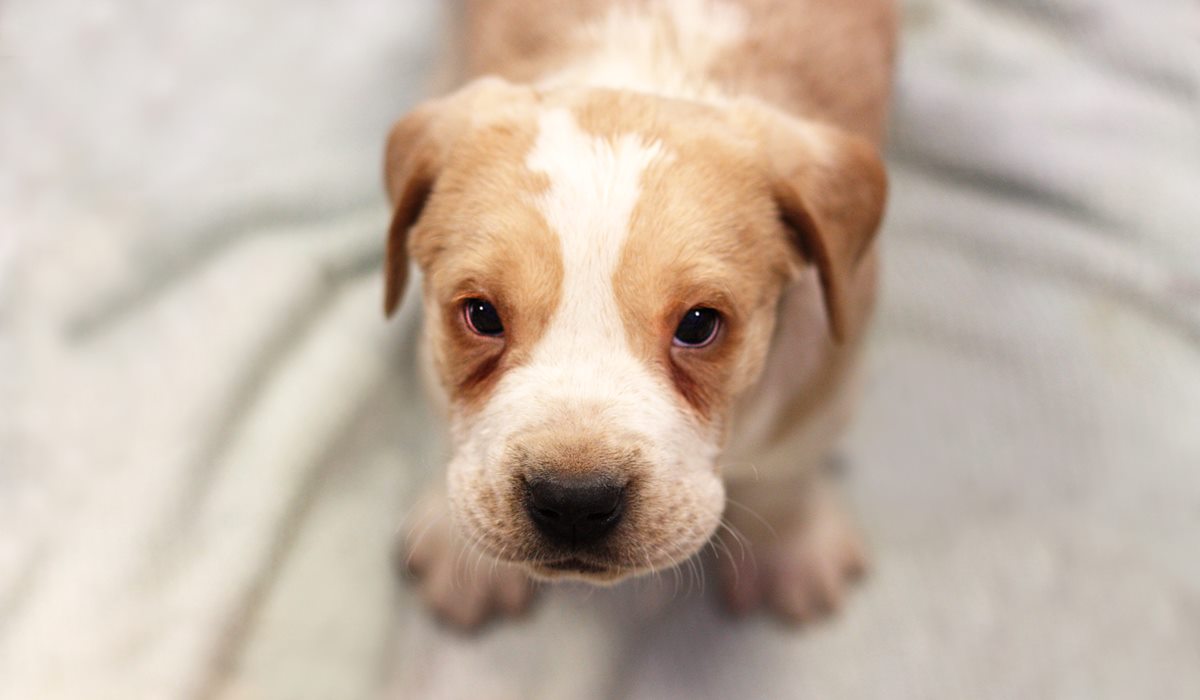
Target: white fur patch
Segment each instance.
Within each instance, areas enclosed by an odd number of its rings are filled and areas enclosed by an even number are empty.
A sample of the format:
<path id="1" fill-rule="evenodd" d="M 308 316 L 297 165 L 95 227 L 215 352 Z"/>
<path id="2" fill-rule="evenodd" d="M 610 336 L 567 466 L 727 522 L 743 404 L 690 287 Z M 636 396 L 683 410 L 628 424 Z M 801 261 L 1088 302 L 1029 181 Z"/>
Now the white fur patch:
<path id="1" fill-rule="evenodd" d="M 538 138 L 525 163 L 530 170 L 548 175 L 551 185 L 538 204 L 549 227 L 556 232 L 561 241 L 564 276 L 560 309 L 539 349 L 540 354 L 565 352 L 567 347 L 553 348 L 568 343 L 586 352 L 591 342 L 610 346 L 616 338 L 622 343 L 615 349 L 628 351 L 612 282 L 627 235 L 632 212 L 640 197 L 642 173 L 656 160 L 670 157 L 659 142 L 646 144 L 635 134 L 623 134 L 613 142 L 583 133 L 567 109 L 554 109 L 540 116 Z M 598 350 L 593 344 L 590 355 Z"/>
<path id="2" fill-rule="evenodd" d="M 707 76 L 711 68 L 724 51 L 736 46 L 745 36 L 749 20 L 744 8 L 722 0 L 662 0 L 639 6 L 617 3 L 600 20 L 581 27 L 572 45 L 588 47 L 580 58 L 544 81 L 542 87 L 556 87 L 566 85 L 617 88 L 657 94 L 670 97 L 715 100 L 723 97 Z"/>

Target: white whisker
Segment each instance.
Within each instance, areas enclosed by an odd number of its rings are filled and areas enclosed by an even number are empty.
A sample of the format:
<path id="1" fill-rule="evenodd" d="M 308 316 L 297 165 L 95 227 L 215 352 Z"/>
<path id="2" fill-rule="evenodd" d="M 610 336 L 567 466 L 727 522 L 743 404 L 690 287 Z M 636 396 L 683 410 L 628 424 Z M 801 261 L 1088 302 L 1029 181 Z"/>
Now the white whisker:
<path id="1" fill-rule="evenodd" d="M 779 539 L 779 535 L 773 526 L 764 518 L 751 508 L 728 497 L 726 499 L 727 503 L 738 507 L 745 511 L 763 525 L 775 539 Z"/>

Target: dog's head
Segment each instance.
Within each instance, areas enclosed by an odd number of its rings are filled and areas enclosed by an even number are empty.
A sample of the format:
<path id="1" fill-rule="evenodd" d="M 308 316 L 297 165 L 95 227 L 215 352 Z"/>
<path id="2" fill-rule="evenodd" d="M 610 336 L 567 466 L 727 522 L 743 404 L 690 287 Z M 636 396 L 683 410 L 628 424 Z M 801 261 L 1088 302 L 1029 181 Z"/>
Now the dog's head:
<path id="1" fill-rule="evenodd" d="M 449 400 L 453 453 L 447 474 L 451 509 L 466 536 L 498 558 L 525 564 L 535 575 L 610 580 L 675 564 L 702 547 L 719 524 L 725 497 L 717 463 L 734 400 L 760 376 L 782 289 L 807 264 L 818 268 L 833 338 L 849 333 L 860 320 L 848 299 L 856 268 L 879 222 L 884 194 L 884 174 L 872 145 L 834 129 L 789 118 L 760 104 L 740 100 L 721 107 L 602 89 L 540 91 L 485 77 L 449 96 L 423 105 L 394 126 L 387 149 L 386 180 L 395 211 L 388 240 L 385 309 L 390 315 L 400 301 L 410 256 L 423 269 L 426 332 L 437 374 Z"/>

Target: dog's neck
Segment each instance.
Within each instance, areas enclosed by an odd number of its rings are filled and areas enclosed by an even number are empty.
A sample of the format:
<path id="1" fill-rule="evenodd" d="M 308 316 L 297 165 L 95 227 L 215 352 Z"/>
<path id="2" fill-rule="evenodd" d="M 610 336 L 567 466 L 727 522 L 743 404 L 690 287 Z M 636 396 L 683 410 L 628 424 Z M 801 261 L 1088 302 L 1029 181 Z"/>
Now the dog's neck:
<path id="1" fill-rule="evenodd" d="M 743 40 L 747 22 L 746 14 L 737 5 L 709 0 L 669 0 L 647 6 L 614 5 L 599 17 L 574 29 L 576 36 L 572 44 L 577 48 L 560 64 L 549 69 L 536 82 L 543 87 L 600 87 L 630 90 L 669 97 L 718 102 L 726 96 L 711 75 L 722 54 Z"/>

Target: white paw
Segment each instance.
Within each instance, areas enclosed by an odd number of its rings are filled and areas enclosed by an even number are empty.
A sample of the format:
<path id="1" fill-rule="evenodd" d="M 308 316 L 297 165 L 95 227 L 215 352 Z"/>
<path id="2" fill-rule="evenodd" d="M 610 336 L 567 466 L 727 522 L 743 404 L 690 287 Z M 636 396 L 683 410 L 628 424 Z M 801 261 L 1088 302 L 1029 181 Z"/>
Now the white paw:
<path id="1" fill-rule="evenodd" d="M 728 519 L 742 537 L 736 538 L 726 532 L 722 532 L 723 547 L 719 564 L 725 601 L 734 613 L 747 613 L 763 607 L 792 623 L 808 622 L 825 616 L 839 609 L 852 583 L 866 571 L 867 557 L 861 538 L 845 512 L 832 498 L 822 496 L 813 502 L 807 513 L 787 520 L 778 526 L 769 527 L 744 513 L 730 513 Z"/>
<path id="2" fill-rule="evenodd" d="M 439 619 L 454 626 L 466 629 L 478 627 L 495 616 L 518 616 L 527 609 L 533 595 L 533 584 L 523 569 L 490 557 L 455 533 L 442 504 L 421 509 L 401 538 L 398 557 L 402 570 L 415 580 L 421 596 Z"/>

